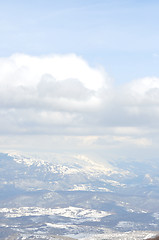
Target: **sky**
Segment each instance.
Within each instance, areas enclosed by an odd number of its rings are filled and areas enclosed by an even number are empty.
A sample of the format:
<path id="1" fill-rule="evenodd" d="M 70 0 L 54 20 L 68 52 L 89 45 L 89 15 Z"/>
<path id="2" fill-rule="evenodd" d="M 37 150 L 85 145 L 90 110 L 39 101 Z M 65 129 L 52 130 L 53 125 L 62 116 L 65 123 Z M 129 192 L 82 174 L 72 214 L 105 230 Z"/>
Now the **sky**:
<path id="1" fill-rule="evenodd" d="M 0 149 L 8 150 L 67 152 L 85 154 L 98 161 L 125 159 L 151 160 L 157 158 L 159 151 L 159 66 L 159 2 L 155 0 L 47 0 L 29 0 L 25 1 L 15 0 L 0 1 L 0 142 Z"/>

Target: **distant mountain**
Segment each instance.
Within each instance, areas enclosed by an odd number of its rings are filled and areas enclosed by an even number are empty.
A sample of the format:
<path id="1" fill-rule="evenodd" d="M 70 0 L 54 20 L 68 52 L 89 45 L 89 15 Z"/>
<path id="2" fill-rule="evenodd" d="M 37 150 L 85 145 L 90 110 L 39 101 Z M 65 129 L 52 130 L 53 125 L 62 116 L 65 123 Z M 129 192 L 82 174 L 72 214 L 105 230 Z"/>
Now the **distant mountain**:
<path id="1" fill-rule="evenodd" d="M 157 162 L 152 164 L 137 162 L 124 162 L 118 161 L 107 164 L 99 164 L 94 162 L 83 155 L 71 156 L 66 159 L 61 159 L 56 155 L 50 155 L 49 159 L 44 156 L 42 158 L 39 156 L 34 157 L 12 153 L 8 154 L 0 153 L 0 187 L 3 189 L 12 188 L 15 192 L 15 188 L 21 191 L 49 190 L 52 191 L 82 191 L 119 193 L 132 194 L 132 190 L 135 195 L 146 196 L 159 197 L 159 193 L 157 190 L 159 186 L 159 177 L 158 172 L 159 166 Z"/>
<path id="2" fill-rule="evenodd" d="M 119 232 L 123 232 L 136 231 L 140 231 L 141 235 L 136 232 L 135 239 L 142 236 L 146 237 L 147 231 L 159 231 L 159 214 L 158 210 L 159 202 L 159 195 L 158 191 L 159 183 L 157 162 L 145 165 L 139 162 L 125 162 L 119 161 L 102 164 L 96 163 L 86 157 L 81 155 L 73 156 L 65 156 L 54 154 L 34 156 L 26 154 L 10 153 L 0 153 L 0 239 L 54 239 L 61 235 L 61 239 L 67 236 L 77 239 L 89 239 L 89 236 L 98 235 L 98 239 L 105 239 L 105 234 L 107 234 L 107 239 L 113 239 L 112 236 L 120 236 Z"/>
<path id="3" fill-rule="evenodd" d="M 122 179 L 129 174 L 128 171 L 120 170 L 111 166 L 107 167 L 96 163 L 83 156 L 75 156 L 71 162 L 61 162 L 54 159 L 48 162 L 44 159 L 34 158 L 16 154 L 0 154 L 1 173 L 1 187 L 12 186 L 19 189 L 31 191 L 32 190 L 41 190 L 64 191 L 90 191 L 111 192 L 119 188 L 124 188 L 125 184 L 120 183 L 118 180 Z"/>

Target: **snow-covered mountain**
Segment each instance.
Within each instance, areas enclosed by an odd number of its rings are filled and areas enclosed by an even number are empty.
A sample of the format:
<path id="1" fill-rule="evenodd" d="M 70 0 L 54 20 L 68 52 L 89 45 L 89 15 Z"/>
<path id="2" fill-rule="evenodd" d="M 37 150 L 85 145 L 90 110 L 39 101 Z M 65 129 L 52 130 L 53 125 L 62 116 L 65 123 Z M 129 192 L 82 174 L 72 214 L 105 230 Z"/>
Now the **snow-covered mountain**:
<path id="1" fill-rule="evenodd" d="M 17 188 L 28 190 L 38 190 L 42 189 L 56 191 L 72 191 L 76 190 L 87 191 L 91 191 L 112 192 L 116 188 L 123 187 L 126 185 L 121 183 L 117 180 L 118 178 L 119 180 L 130 173 L 128 171 L 120 170 L 111 166 L 105 166 L 94 162 L 84 156 L 79 155 L 72 157 L 71 161 L 57 161 L 56 156 L 52 156 L 53 159 L 48 160 L 32 157 L 27 157 L 19 154 L 11 153 L 7 155 L 1 154 L 1 171 L 3 171 L 3 177 L 1 183 L 2 184 L 14 185 Z"/>
<path id="2" fill-rule="evenodd" d="M 32 239 L 57 239 L 57 235 L 62 235 L 61 239 L 67 236 L 77 239 L 106 239 L 115 239 L 123 232 L 132 231 L 136 239 L 143 237 L 150 236 L 151 232 L 159 230 L 159 212 L 158 208 L 159 204 L 159 195 L 158 191 L 159 183 L 157 162 L 153 164 L 144 165 L 138 162 L 126 162 L 123 164 L 119 161 L 105 164 L 97 163 L 89 159 L 85 156 L 78 155 L 74 156 L 65 156 L 54 154 L 44 155 L 35 155 L 12 153 L 0 153 L 0 239 L 29 239 L 32 235 Z M 126 235 L 122 235 L 124 239 L 127 239 Z M 128 239 L 131 239 L 128 233 Z M 91 238 L 93 233 L 94 238 Z"/>

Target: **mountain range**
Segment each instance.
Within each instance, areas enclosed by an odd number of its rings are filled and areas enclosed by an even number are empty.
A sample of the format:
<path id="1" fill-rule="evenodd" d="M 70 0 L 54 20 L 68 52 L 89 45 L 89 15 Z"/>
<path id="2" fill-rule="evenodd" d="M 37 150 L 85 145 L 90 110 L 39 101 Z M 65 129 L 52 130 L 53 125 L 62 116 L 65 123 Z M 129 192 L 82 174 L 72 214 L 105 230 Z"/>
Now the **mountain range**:
<path id="1" fill-rule="evenodd" d="M 58 239 L 64 239 L 67 237 L 77 239 L 115 239 L 120 236 L 124 239 L 139 239 L 155 235 L 159 229 L 159 195 L 158 191 L 159 183 L 158 171 L 159 167 L 157 161 L 143 163 L 139 161 L 128 161 L 118 160 L 114 162 L 100 163 L 95 162 L 83 155 L 75 155 L 41 154 L 11 153 L 0 153 L 0 239 Z"/>

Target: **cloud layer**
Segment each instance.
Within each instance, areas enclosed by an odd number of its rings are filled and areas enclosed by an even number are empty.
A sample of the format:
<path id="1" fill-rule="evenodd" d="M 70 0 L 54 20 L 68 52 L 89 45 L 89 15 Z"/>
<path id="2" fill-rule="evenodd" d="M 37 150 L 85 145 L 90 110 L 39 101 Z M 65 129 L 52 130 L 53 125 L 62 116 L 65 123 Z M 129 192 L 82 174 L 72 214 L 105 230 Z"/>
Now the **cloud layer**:
<path id="1" fill-rule="evenodd" d="M 97 112 L 101 104 L 100 91 L 108 88 L 108 84 L 103 72 L 98 69 L 92 68 L 82 59 L 74 55 L 58 56 L 33 57 L 25 55 L 14 55 L 9 58 L 0 59 L 0 96 L 1 132 L 30 133 L 37 133 L 39 134 L 44 133 L 48 134 L 53 133 L 59 134 L 57 128 L 62 126 L 64 133 L 66 128 L 70 129 L 80 124 L 85 125 L 85 117 L 91 113 Z"/>
<path id="2" fill-rule="evenodd" d="M 144 146 L 148 146 L 152 144 L 152 140 L 158 132 L 159 128 L 159 78 L 153 77 L 148 77 L 135 80 L 119 87 L 113 85 L 110 79 L 103 69 L 89 66 L 85 60 L 73 54 L 69 55 L 55 55 L 36 57 L 21 54 L 17 54 L 10 57 L 0 59 L 0 135 L 36 135 L 77 136 L 79 141 L 87 145 L 91 144 L 112 146 L 114 144 L 130 144 Z"/>

